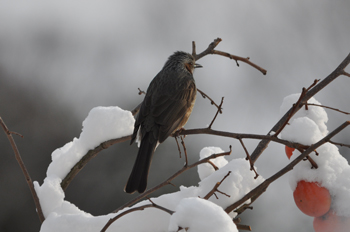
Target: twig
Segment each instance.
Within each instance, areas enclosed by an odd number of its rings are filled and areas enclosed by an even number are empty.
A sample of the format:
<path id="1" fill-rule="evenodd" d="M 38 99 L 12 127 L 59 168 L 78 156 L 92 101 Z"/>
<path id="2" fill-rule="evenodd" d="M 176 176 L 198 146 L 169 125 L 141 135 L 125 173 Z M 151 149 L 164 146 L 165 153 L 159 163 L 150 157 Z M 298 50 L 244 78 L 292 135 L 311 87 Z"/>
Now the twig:
<path id="1" fill-rule="evenodd" d="M 170 210 L 158 205 L 154 203 L 149 199 L 149 200 L 151 203 L 152 204 L 142 205 L 144 206 L 135 207 L 125 211 L 110 219 L 105 225 L 102 229 L 101 232 L 105 232 L 111 224 L 120 218 L 132 212 L 137 211 L 143 210 L 147 208 L 156 208 L 161 210 L 170 214 L 173 214 L 174 212 Z"/>
<path id="2" fill-rule="evenodd" d="M 348 144 L 346 144 L 334 142 L 330 140 L 329 143 L 331 143 L 335 145 L 342 146 L 350 148 L 350 145 Z"/>
<path id="3" fill-rule="evenodd" d="M 338 109 L 331 107 L 318 104 L 310 103 L 305 103 L 305 105 L 307 105 L 311 106 L 309 105 L 321 107 L 333 110 L 344 114 L 349 115 L 350 113 L 348 112 L 342 111 Z"/>
<path id="4" fill-rule="evenodd" d="M 239 138 L 239 140 L 246 154 L 246 160 L 248 160 L 250 164 L 250 170 L 253 171 L 254 171 L 255 175 L 254 179 L 258 178 L 259 175 L 255 169 L 254 165 L 251 160 L 249 153 L 241 138 Z"/>
<path id="5" fill-rule="evenodd" d="M 142 90 L 139 88 L 138 87 L 139 93 L 138 92 L 139 95 L 146 94 L 146 92 Z"/>
<path id="6" fill-rule="evenodd" d="M 265 75 L 266 75 L 267 71 L 264 69 L 253 63 L 249 60 L 249 56 L 248 58 L 239 57 L 239 56 L 232 55 L 229 53 L 216 50 L 215 51 L 215 47 L 223 40 L 221 38 L 217 38 L 210 44 L 209 44 L 208 48 L 201 53 L 200 54 L 196 54 L 196 45 L 194 41 L 192 43 L 192 54 L 196 61 L 197 60 L 198 60 L 205 56 L 209 54 L 213 54 L 220 55 L 226 57 L 227 57 L 236 61 L 237 66 L 239 66 L 238 61 L 240 61 L 244 62 L 260 71 L 261 72 Z"/>
<path id="7" fill-rule="evenodd" d="M 231 173 L 231 171 L 229 171 L 223 178 L 220 182 L 217 182 L 210 192 L 205 196 L 202 198 L 208 200 L 215 192 L 219 192 L 224 195 L 228 197 L 230 197 L 229 195 L 218 190 L 218 188 L 222 183 Z"/>
<path id="8" fill-rule="evenodd" d="M 350 74 L 344 71 L 343 70 L 342 75 L 344 75 L 350 77 Z"/>
<path id="9" fill-rule="evenodd" d="M 209 128 L 211 128 L 213 124 L 216 119 L 218 114 L 220 113 L 218 112 L 222 112 L 222 106 L 224 98 L 225 97 L 222 97 L 221 102 L 215 115 L 213 119 L 208 127 Z"/>
<path id="10" fill-rule="evenodd" d="M 231 205 L 224 210 L 228 213 L 234 210 L 248 200 L 251 199 L 250 203 L 246 205 L 248 205 L 252 204 L 263 192 L 265 192 L 269 185 L 276 180 L 282 176 L 286 173 L 292 170 L 294 166 L 298 164 L 301 161 L 308 155 L 315 150 L 320 146 L 327 142 L 334 136 L 344 129 L 345 128 L 350 124 L 350 121 L 346 121 L 341 125 L 316 143 L 312 145 L 301 154 L 295 159 L 282 169 L 278 172 L 273 175 L 251 191 L 238 201 Z"/>
<path id="11" fill-rule="evenodd" d="M 220 113 L 222 113 L 222 112 L 219 106 L 220 105 L 218 105 L 213 101 L 215 100 L 213 100 L 206 94 L 202 91 L 197 88 L 197 91 L 201 94 L 203 98 L 208 98 L 210 100 L 211 104 L 216 106 L 218 110 L 220 110 Z"/>
<path id="12" fill-rule="evenodd" d="M 177 136 L 174 136 L 178 149 L 179 155 L 181 160 L 181 151 L 180 146 L 177 139 Z"/>
<path id="13" fill-rule="evenodd" d="M 22 137 L 24 137 L 18 133 L 14 132 L 11 132 L 7 127 L 2 118 L 0 116 L 0 123 L 4 131 L 8 138 L 13 150 L 15 154 L 15 157 L 25 177 L 27 183 L 29 187 L 31 193 L 34 200 L 35 205 L 37 209 L 37 213 L 41 222 L 42 223 L 45 219 L 44 215 L 43 214 L 39 199 L 36 192 L 31 178 L 29 172 L 28 172 L 24 163 L 20 155 L 19 151 L 15 142 L 12 136 L 12 134 L 18 135 Z"/>
<path id="14" fill-rule="evenodd" d="M 188 166 L 188 159 L 186 147 L 184 141 L 183 136 L 180 136 L 181 140 L 181 143 L 183 147 L 185 156 L 185 167 Z"/>
<path id="15" fill-rule="evenodd" d="M 236 61 L 237 66 L 239 66 L 238 60 L 239 61 L 241 61 L 250 65 L 258 70 L 265 75 L 266 75 L 267 71 L 266 70 L 251 62 L 249 57 L 245 58 L 230 54 L 229 53 L 216 50 L 214 50 L 212 54 L 215 54 L 227 57 Z"/>
<path id="16" fill-rule="evenodd" d="M 304 104 L 306 102 L 317 93 L 338 77 L 341 75 L 344 75 L 345 71 L 344 70 L 350 62 L 350 52 L 348 55 L 336 69 L 324 79 L 309 91 L 307 93 L 302 100 L 296 107 L 299 110 Z M 265 140 L 260 141 L 258 145 L 251 155 L 251 158 L 254 163 L 259 157 L 266 148 L 271 140 L 267 140 L 263 139 Z M 277 131 L 283 126 L 287 119 L 290 115 L 293 110 L 293 108 L 291 108 L 273 127 L 267 134 L 269 134 L 272 132 Z M 296 112 L 295 110 L 294 115 Z"/>
<path id="17" fill-rule="evenodd" d="M 236 224 L 238 225 L 236 225 L 238 230 L 242 230 L 251 231 L 251 227 L 248 225 Z"/>
<path id="18" fill-rule="evenodd" d="M 293 142 L 286 140 L 280 139 L 276 137 L 268 135 L 247 134 L 241 133 L 237 133 L 222 131 L 215 130 L 208 128 L 199 128 L 197 129 L 187 129 L 180 132 L 179 135 L 187 135 L 204 134 L 218 136 L 233 138 L 238 140 L 241 139 L 251 139 L 264 140 L 264 139 L 278 143 L 288 146 L 292 148 L 297 148 L 301 147 L 303 148 L 307 148 L 307 146 L 299 143 Z"/>
<path id="19" fill-rule="evenodd" d="M 185 166 L 181 169 L 175 173 L 166 180 L 160 184 L 152 188 L 141 194 L 137 197 L 128 202 L 121 206 L 112 213 L 115 213 L 124 208 L 134 204 L 140 200 L 144 198 L 155 191 L 168 184 L 174 179 L 181 174 L 186 171 L 203 163 L 206 163 L 208 160 L 213 159 L 214 159 L 221 156 L 230 155 L 232 150 L 230 145 L 230 151 L 217 154 L 213 154 L 190 165 Z"/>
<path id="20" fill-rule="evenodd" d="M 216 171 L 219 169 L 213 162 L 209 160 L 207 163 L 209 163 L 214 169 Z"/>

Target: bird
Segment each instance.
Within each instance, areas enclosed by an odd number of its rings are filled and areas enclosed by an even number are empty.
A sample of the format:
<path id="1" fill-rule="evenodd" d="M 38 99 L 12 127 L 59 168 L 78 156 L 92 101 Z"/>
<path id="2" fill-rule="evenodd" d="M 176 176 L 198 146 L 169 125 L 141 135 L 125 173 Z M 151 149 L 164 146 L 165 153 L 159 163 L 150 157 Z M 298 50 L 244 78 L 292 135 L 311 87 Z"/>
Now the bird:
<path id="1" fill-rule="evenodd" d="M 124 189 L 126 193 L 133 193 L 137 191 L 142 194 L 147 187 L 147 181 L 152 158 L 155 150 L 158 145 L 163 142 L 171 135 L 182 128 L 187 123 L 195 103 L 197 90 L 193 75 L 195 68 L 203 67 L 199 64 L 195 63 L 195 59 L 191 54 L 181 51 L 177 51 L 170 56 L 159 73 L 154 78 L 150 83 L 135 121 L 134 128 L 130 144 L 136 141 L 141 141 L 135 162 L 131 173 Z"/>

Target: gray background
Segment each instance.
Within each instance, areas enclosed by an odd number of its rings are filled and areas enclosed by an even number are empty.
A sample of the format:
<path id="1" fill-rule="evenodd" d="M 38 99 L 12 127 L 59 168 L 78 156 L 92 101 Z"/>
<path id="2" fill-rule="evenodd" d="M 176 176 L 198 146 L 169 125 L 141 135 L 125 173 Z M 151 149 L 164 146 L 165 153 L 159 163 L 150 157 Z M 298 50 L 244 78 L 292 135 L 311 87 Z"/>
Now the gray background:
<path id="1" fill-rule="evenodd" d="M 17 144 L 33 180 L 43 181 L 52 151 L 79 136 L 82 122 L 92 108 L 98 106 L 119 106 L 125 109 L 132 109 L 143 100 L 136 88 L 146 90 L 149 82 L 161 68 L 168 56 L 177 50 L 191 52 L 191 42 L 196 40 L 198 52 L 203 50 L 217 37 L 224 39 L 216 49 L 249 58 L 268 71 L 266 76 L 244 63 L 237 67 L 234 61 L 218 56 L 208 56 L 198 61 L 205 67 L 196 71 L 195 76 L 197 86 L 218 102 L 224 96 L 224 113 L 218 116 L 213 129 L 244 133 L 266 134 L 279 118 L 279 108 L 284 97 L 310 85 L 314 79 L 322 79 L 335 69 L 350 51 L 350 2 L 346 0 L 332 1 L 320 0 L 298 1 L 178 1 L 74 1 L 49 1 L 40 0 L 31 2 L 23 1 L 0 1 L 0 114 L 10 129 L 24 135 L 23 139 L 15 136 Z M 87 165 L 71 184 L 66 193 L 66 199 L 94 215 L 109 213 L 132 197 L 122 191 L 132 167 L 137 148 L 124 143 L 116 145 L 101 153 Z M 1 160 L 0 165 L 0 231 L 38 231 L 40 226 L 28 188 L 4 133 L 0 133 Z M 295 207 L 287 176 L 275 182 L 254 205 L 254 210 L 245 212 L 242 216 L 242 223 L 251 225 L 254 231 L 312 231 L 312 218 L 304 215 Z M 185 160 L 179 160 L 175 141 L 170 138 L 157 149 L 151 169 L 149 186 L 153 186 L 180 168 Z M 200 148 L 207 146 L 219 146 L 226 151 L 231 144 L 234 149 L 231 158 L 245 157 L 239 141 L 206 135 L 186 136 L 186 144 L 191 162 L 197 161 Z M 342 76 L 316 96 L 321 103 L 349 111 L 349 78 Z M 288 163 L 283 146 L 271 143 L 256 164 L 260 174 L 267 178 Z M 186 128 L 199 128 L 208 126 L 216 109 L 198 95 L 196 105 Z M 174 181 L 176 185 L 194 185 L 198 180 L 196 170 L 190 170 Z M 329 116 L 328 129 L 333 129 L 350 117 L 327 110 Z M 337 142 L 349 143 L 349 128 L 336 137 Z M 252 152 L 258 142 L 245 140 L 248 150 Z M 168 186 L 153 195 L 176 190 L 173 186 Z M 349 149 L 340 148 L 342 154 L 349 158 Z"/>

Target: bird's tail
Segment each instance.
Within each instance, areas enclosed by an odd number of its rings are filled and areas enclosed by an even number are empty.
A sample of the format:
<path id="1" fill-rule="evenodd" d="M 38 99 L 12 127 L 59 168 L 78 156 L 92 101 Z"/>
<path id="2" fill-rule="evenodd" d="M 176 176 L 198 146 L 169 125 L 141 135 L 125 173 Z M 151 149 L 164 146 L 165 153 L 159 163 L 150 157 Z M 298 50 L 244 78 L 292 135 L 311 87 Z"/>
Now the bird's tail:
<path id="1" fill-rule="evenodd" d="M 129 193 L 133 193 L 137 190 L 140 194 L 144 192 L 147 186 L 147 180 L 150 166 L 152 158 L 153 155 L 157 144 L 157 141 L 151 142 L 150 141 L 148 137 L 151 136 L 148 132 L 142 140 L 141 143 L 137 156 L 136 160 L 129 178 L 127 183 L 124 189 L 125 192 Z"/>

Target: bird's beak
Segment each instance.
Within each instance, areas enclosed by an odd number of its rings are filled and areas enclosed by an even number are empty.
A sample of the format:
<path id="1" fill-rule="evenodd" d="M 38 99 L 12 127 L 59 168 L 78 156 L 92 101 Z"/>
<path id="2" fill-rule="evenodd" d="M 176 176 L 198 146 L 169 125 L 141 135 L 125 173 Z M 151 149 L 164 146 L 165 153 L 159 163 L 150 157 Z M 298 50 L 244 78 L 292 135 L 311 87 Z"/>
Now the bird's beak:
<path id="1" fill-rule="evenodd" d="M 202 68 L 203 66 L 199 64 L 195 63 L 194 68 Z"/>

